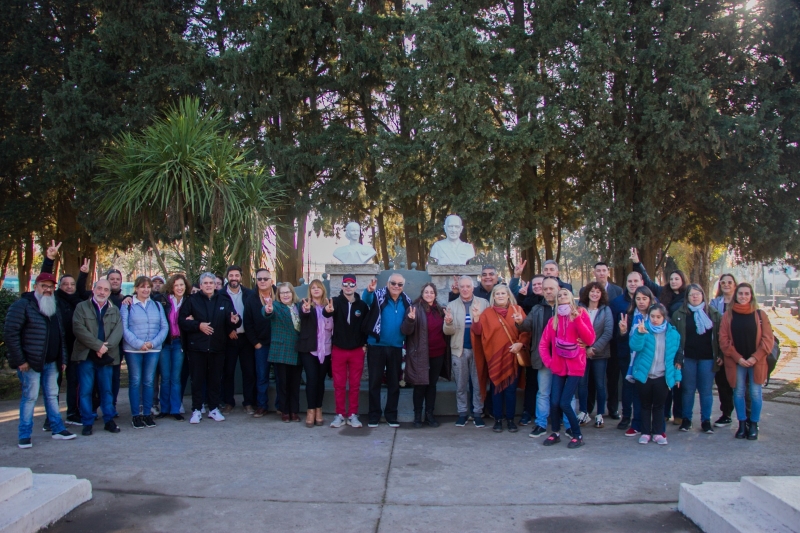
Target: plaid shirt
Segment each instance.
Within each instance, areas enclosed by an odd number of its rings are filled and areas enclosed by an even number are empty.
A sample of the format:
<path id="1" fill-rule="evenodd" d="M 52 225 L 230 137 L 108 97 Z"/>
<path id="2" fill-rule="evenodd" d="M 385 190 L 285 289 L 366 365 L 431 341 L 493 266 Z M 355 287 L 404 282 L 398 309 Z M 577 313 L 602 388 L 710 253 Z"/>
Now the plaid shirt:
<path id="1" fill-rule="evenodd" d="M 265 314 L 266 318 L 271 321 L 271 341 L 269 355 L 269 362 L 293 365 L 299 365 L 299 360 L 297 349 L 298 332 L 295 329 L 291 314 L 290 308 L 281 302 L 275 302 L 273 305 L 273 313 L 268 315 Z M 265 312 L 262 306 L 262 314 Z"/>

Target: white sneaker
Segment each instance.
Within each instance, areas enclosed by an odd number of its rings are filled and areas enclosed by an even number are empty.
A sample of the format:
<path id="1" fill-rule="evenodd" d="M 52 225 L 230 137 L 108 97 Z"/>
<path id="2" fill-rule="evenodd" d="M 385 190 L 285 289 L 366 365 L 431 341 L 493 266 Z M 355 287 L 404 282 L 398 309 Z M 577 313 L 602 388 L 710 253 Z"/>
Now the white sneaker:
<path id="1" fill-rule="evenodd" d="M 182 403 L 179 409 L 179 414 L 185 414 L 185 410 L 183 405 Z"/>
<path id="2" fill-rule="evenodd" d="M 205 414 L 206 413 L 208 409 L 206 404 L 202 404 L 201 411 L 200 409 L 201 414 Z"/>
<path id="3" fill-rule="evenodd" d="M 330 427 L 335 428 L 339 428 L 346 424 L 346 420 L 342 415 L 338 414 L 337 414 L 335 418 L 333 420 L 330 425 Z"/>
<path id="4" fill-rule="evenodd" d="M 151 414 L 154 416 L 158 416 L 161 412 L 160 407 L 156 405 L 155 405 L 151 407 Z"/>
<path id="5" fill-rule="evenodd" d="M 656 435 L 653 439 L 656 444 L 662 445 L 666 445 L 668 444 L 667 439 L 665 434 L 658 434 L 660 435 Z"/>
<path id="6" fill-rule="evenodd" d="M 640 436 L 639 441 L 638 439 L 639 444 L 647 444 L 649 443 L 651 439 L 650 435 L 644 435 L 644 434 Z"/>
<path id="7" fill-rule="evenodd" d="M 347 422 L 351 427 L 356 428 L 361 428 L 362 424 L 359 420 L 357 414 L 352 414 L 347 420 Z"/>
<path id="8" fill-rule="evenodd" d="M 591 419 L 588 413 L 582 412 L 580 412 L 577 417 L 578 421 L 581 426 L 585 425 L 589 423 Z"/>
<path id="9" fill-rule="evenodd" d="M 202 418 L 202 414 L 200 410 L 194 410 L 191 417 L 190 422 L 192 424 L 199 424 Z"/>
<path id="10" fill-rule="evenodd" d="M 604 426 L 604 420 L 602 415 L 596 415 L 595 420 L 594 427 L 597 428 L 603 428 Z"/>
<path id="11" fill-rule="evenodd" d="M 220 409 L 214 409 L 208 413 L 208 417 L 218 422 L 224 421 L 225 419 L 224 415 L 218 410 Z"/>

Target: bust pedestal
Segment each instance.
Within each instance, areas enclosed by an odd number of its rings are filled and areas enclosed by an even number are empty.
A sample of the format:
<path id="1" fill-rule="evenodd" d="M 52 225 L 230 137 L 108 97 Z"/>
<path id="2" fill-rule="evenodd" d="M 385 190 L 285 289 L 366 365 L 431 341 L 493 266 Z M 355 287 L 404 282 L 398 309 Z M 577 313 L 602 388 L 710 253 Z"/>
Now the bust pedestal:
<path id="1" fill-rule="evenodd" d="M 477 278 L 480 274 L 482 269 L 482 265 L 427 265 L 427 271 L 431 278 L 431 282 L 437 287 L 437 301 L 444 306 L 448 303 L 453 281 L 453 276 L 468 276 L 472 277 L 477 285 Z"/>
<path id="2" fill-rule="evenodd" d="M 342 279 L 344 275 L 349 274 L 355 275 L 357 280 L 357 290 L 360 294 L 367 286 L 372 278 L 377 276 L 380 270 L 380 265 L 373 263 L 366 264 L 325 264 L 325 272 L 329 275 L 330 291 L 329 297 L 335 297 L 339 295 L 342 287 Z"/>

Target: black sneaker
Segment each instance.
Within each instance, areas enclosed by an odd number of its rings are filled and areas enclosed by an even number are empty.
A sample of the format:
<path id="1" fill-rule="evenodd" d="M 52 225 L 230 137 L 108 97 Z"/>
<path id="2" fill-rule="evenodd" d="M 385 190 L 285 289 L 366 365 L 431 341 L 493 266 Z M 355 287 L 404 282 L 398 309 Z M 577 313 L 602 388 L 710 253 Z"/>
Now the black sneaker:
<path id="1" fill-rule="evenodd" d="M 132 419 L 131 423 L 133 428 L 136 429 L 141 429 L 145 428 L 145 425 L 143 419 L 144 418 L 140 415 L 136 415 L 138 416 L 133 416 Z"/>
<path id="2" fill-rule="evenodd" d="M 162 411 L 154 418 L 159 419 L 161 419 L 166 418 L 171 415 Z"/>
<path id="3" fill-rule="evenodd" d="M 503 431 L 502 420 L 498 419 L 499 420 L 496 420 L 494 425 L 493 427 L 493 431 L 499 433 Z"/>
<path id="4" fill-rule="evenodd" d="M 113 419 L 104 424 L 104 430 L 105 430 L 112 433 L 118 433 L 121 431 L 120 429 L 114 421 Z"/>
<path id="5" fill-rule="evenodd" d="M 19 439 L 18 442 L 18 447 L 22 449 L 31 448 L 32 446 L 31 439 L 29 438 L 25 438 L 23 439 Z"/>
<path id="6" fill-rule="evenodd" d="M 455 424 L 458 427 L 464 427 L 466 424 L 468 419 L 466 415 L 459 415 L 459 416 Z"/>
<path id="7" fill-rule="evenodd" d="M 561 440 L 559 434 L 554 432 L 548 438 L 544 440 L 543 445 L 546 446 L 551 446 L 556 444 L 560 442 Z"/>
<path id="8" fill-rule="evenodd" d="M 618 411 L 614 411 L 608 415 L 608 418 L 614 420 L 620 420 L 620 415 Z"/>
<path id="9" fill-rule="evenodd" d="M 513 420 L 507 420 L 507 427 L 509 432 L 511 433 L 515 433 L 519 430 L 518 429 L 517 425 L 515 424 Z"/>
<path id="10" fill-rule="evenodd" d="M 577 438 L 573 437 L 568 444 L 568 448 L 572 449 L 580 447 L 584 445 L 584 443 L 582 439 L 582 436 L 577 437 Z"/>
<path id="11" fill-rule="evenodd" d="M 705 420 L 701 422 L 701 428 L 702 432 L 709 434 L 713 434 L 714 432 L 712 425 L 710 421 L 711 420 Z"/>
<path id="12" fill-rule="evenodd" d="M 76 436 L 76 435 L 72 433 L 65 429 L 61 431 L 62 432 L 52 434 L 52 438 L 56 440 L 71 440 L 77 437 Z"/>
<path id="13" fill-rule="evenodd" d="M 434 417 L 433 413 L 426 413 L 426 418 L 427 424 L 429 427 L 436 428 L 440 426 L 439 422 Z"/>
<path id="14" fill-rule="evenodd" d="M 571 428 L 569 428 L 565 430 L 565 434 L 569 436 L 570 438 L 574 438 L 573 432 Z"/>
<path id="15" fill-rule="evenodd" d="M 476 428 L 483 428 L 485 427 L 485 423 L 481 415 L 480 414 L 478 415 L 474 415 L 473 422 Z"/>
<path id="16" fill-rule="evenodd" d="M 387 420 L 387 423 L 389 427 L 393 428 L 397 428 L 400 426 L 398 421 L 396 420 Z"/>
<path id="17" fill-rule="evenodd" d="M 681 423 L 679 429 L 681 431 L 686 432 L 693 428 L 691 420 L 684 418 Z"/>
<path id="18" fill-rule="evenodd" d="M 627 430 L 630 426 L 631 422 L 631 418 L 629 417 L 622 417 L 622 418 L 618 425 L 617 424 L 617 429 L 622 430 Z"/>
<path id="19" fill-rule="evenodd" d="M 369 422 L 368 420 L 368 427 L 371 428 L 376 428 L 379 426 L 379 422 L 377 421 L 370 420 Z"/>
<path id="20" fill-rule="evenodd" d="M 174 414 L 173 417 L 176 421 L 184 421 L 185 419 L 183 415 L 179 414 Z"/>
<path id="21" fill-rule="evenodd" d="M 527 412 L 523 412 L 519 421 L 519 425 L 522 426 L 526 426 L 530 424 L 532 420 L 532 418 L 531 414 Z"/>
<path id="22" fill-rule="evenodd" d="M 93 434 L 93 427 L 90 425 L 85 425 L 87 426 L 83 426 L 82 433 L 83 436 L 89 436 Z"/>
<path id="23" fill-rule="evenodd" d="M 546 433 L 546 428 L 536 425 L 533 429 L 529 435 L 529 437 L 534 438 L 538 437 Z"/>
<path id="24" fill-rule="evenodd" d="M 728 416 L 722 415 L 714 422 L 714 426 L 719 427 L 725 427 L 729 426 L 732 422 L 732 419 Z"/>
<path id="25" fill-rule="evenodd" d="M 42 430 L 48 432 L 52 431 L 51 430 L 51 427 L 50 422 L 48 418 L 45 418 L 45 419 Z"/>
<path id="26" fill-rule="evenodd" d="M 68 426 L 69 425 L 83 426 L 82 421 L 80 415 L 68 415 L 65 422 Z"/>
<path id="27" fill-rule="evenodd" d="M 152 415 L 145 415 L 143 418 L 143 422 L 145 426 L 149 428 L 156 427 L 156 425 L 153 419 Z"/>

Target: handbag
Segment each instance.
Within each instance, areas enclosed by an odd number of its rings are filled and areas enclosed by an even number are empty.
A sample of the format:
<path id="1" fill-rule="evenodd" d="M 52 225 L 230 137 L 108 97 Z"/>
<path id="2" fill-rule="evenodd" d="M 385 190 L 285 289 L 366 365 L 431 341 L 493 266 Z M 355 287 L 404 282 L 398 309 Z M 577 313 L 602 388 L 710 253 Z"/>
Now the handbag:
<path id="1" fill-rule="evenodd" d="M 571 359 L 577 357 L 579 352 L 579 346 L 575 343 L 567 342 L 559 338 L 558 334 L 561 328 L 561 323 L 566 321 L 564 320 L 559 320 L 558 331 L 556 332 L 555 343 L 555 354 L 566 359 Z M 564 333 L 566 333 L 566 324 L 564 324 Z"/>
<path id="2" fill-rule="evenodd" d="M 508 338 L 509 341 L 513 346 L 514 342 L 509 332 L 505 323 L 498 313 L 497 317 L 500 323 Z M 515 355 L 519 366 L 527 366 L 525 361 L 520 353 L 516 353 Z"/>

